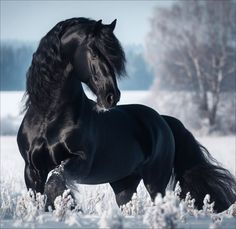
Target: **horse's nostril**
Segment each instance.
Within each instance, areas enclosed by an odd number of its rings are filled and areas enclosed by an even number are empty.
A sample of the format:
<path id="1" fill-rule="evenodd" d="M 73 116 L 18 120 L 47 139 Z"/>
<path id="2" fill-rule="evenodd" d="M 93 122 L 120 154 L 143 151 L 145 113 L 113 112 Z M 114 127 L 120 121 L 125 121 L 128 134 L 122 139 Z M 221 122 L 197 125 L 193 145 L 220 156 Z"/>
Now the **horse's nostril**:
<path id="1" fill-rule="evenodd" d="M 113 104 L 114 100 L 114 95 L 110 93 L 109 93 L 106 98 L 106 100 L 109 105 Z"/>

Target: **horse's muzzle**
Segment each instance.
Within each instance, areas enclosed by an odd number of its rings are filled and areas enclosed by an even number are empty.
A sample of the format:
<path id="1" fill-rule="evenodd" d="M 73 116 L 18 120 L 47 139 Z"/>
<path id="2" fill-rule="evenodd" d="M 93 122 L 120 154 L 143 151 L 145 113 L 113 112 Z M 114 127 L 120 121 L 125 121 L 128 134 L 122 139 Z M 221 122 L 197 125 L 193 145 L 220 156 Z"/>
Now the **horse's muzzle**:
<path id="1" fill-rule="evenodd" d="M 106 95 L 105 102 L 105 106 L 106 108 L 110 108 L 114 106 L 117 106 L 115 105 L 119 102 L 120 98 L 120 92 L 118 89 L 117 93 L 109 93 Z"/>
<path id="2" fill-rule="evenodd" d="M 109 109 L 115 106 L 119 102 L 120 98 L 120 91 L 118 90 L 114 93 L 115 92 L 110 92 L 106 94 L 103 98 L 99 97 L 101 98 L 98 97 L 97 104 L 102 108 Z"/>

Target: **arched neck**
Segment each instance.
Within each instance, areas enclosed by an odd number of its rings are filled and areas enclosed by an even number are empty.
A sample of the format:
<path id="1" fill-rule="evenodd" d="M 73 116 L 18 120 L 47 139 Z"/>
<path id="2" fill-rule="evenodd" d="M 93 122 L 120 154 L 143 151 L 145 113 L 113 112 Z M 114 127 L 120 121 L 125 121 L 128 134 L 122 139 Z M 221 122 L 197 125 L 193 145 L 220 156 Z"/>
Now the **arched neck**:
<path id="1" fill-rule="evenodd" d="M 65 112 L 68 109 L 78 115 L 82 114 L 84 110 L 87 110 L 92 108 L 92 106 L 91 102 L 86 95 L 82 86 L 82 84 L 78 76 L 77 76 L 71 72 L 67 77 L 67 79 L 65 80 L 63 88 L 62 88 L 59 96 L 58 97 L 57 101 L 53 101 L 55 102 L 51 108 L 50 107 L 51 112 L 48 113 L 47 118 L 48 120 L 52 120 L 58 116 L 61 112 Z"/>
<path id="2" fill-rule="evenodd" d="M 81 102 L 88 99 L 83 89 L 82 84 L 79 78 L 72 71 L 68 76 L 66 81 L 62 90 L 61 97 L 60 99 L 65 102 L 67 103 L 76 102 Z"/>

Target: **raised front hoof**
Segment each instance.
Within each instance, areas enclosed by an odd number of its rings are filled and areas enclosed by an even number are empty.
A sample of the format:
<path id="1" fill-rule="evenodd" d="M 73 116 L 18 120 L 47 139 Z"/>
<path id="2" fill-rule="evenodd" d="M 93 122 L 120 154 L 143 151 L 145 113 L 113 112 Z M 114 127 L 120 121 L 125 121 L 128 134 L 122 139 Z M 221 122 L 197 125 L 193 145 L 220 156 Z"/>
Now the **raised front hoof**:
<path id="1" fill-rule="evenodd" d="M 47 197 L 45 208 L 46 211 L 49 211 L 50 207 L 53 211 L 55 208 L 54 203 L 55 199 L 59 196 L 63 197 L 63 194 L 67 189 L 65 181 L 63 174 L 58 170 L 60 169 L 54 169 L 49 176 L 44 189 L 44 193 Z M 73 199 L 74 199 L 72 194 L 69 190 L 67 194 L 68 195 L 70 194 Z"/>

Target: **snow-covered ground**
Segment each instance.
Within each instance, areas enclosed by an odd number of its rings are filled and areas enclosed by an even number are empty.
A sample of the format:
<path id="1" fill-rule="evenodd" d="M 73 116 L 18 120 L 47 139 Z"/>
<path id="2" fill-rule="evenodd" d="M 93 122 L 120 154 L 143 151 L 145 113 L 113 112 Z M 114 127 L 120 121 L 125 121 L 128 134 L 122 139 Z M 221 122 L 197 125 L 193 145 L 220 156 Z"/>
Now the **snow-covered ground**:
<path id="1" fill-rule="evenodd" d="M 231 217 L 232 211 L 236 215 L 236 208 L 227 214 L 221 215 L 213 214 L 210 209 L 210 205 L 206 201 L 205 210 L 199 212 L 191 208 L 192 201 L 187 198 L 185 202 L 180 203 L 176 196 L 172 193 L 169 193 L 166 198 L 157 198 L 156 206 L 152 206 L 148 195 L 142 183 L 139 185 L 137 195 L 133 197 L 132 202 L 124 208 L 122 215 L 116 205 L 113 192 L 108 184 L 98 185 L 82 185 L 76 186 L 78 191 L 75 190 L 78 206 L 82 209 L 83 213 L 79 211 L 70 212 L 62 203 L 66 202 L 69 204 L 68 195 L 58 201 L 58 206 L 55 211 L 47 213 L 42 212 L 43 197 L 38 196 L 36 202 L 26 190 L 23 177 L 24 171 L 24 162 L 17 148 L 16 140 L 16 136 L 1 136 L 0 141 L 1 163 L 0 167 L 1 183 L 0 217 L 1 223 L 0 228 L 24 227 L 37 228 L 92 228 L 96 227 L 105 228 L 154 228 L 158 227 L 199 228 L 236 228 L 236 218 Z M 236 141 L 235 136 L 198 136 L 197 138 L 202 144 L 208 148 L 212 155 L 234 174 L 236 175 Z M 14 121 L 22 118 L 19 114 L 20 101 L 22 97 L 22 92 L 8 93 L 1 93 L 1 117 L 13 117 Z M 123 92 L 120 104 L 129 103 L 146 103 L 146 98 L 150 98 L 148 92 Z"/>
<path id="2" fill-rule="evenodd" d="M 134 200 L 133 207 L 129 205 L 123 215 L 120 214 L 115 202 L 114 194 L 108 184 L 98 185 L 81 185 L 77 186 L 78 190 L 75 193 L 83 213 L 68 212 L 64 212 L 59 208 L 58 212 L 48 213 L 44 213 L 39 210 L 36 211 L 33 207 L 32 201 L 26 191 L 23 177 L 24 171 L 24 162 L 18 150 L 15 136 L 0 136 L 1 146 L 1 208 L 0 212 L 1 222 L 1 228 L 21 227 L 52 228 L 65 228 L 70 227 L 74 228 L 109 227 L 114 227 L 113 223 L 121 224 L 126 228 L 147 228 L 151 227 L 153 218 L 157 221 L 154 225 L 166 223 L 164 217 L 172 217 L 174 221 L 179 228 L 206 228 L 211 225 L 217 226 L 217 222 L 221 224 L 222 228 L 235 228 L 236 224 L 236 219 L 228 216 L 221 216 L 210 213 L 202 213 L 192 212 L 188 214 L 183 211 L 180 216 L 176 215 L 181 208 L 182 210 L 182 205 L 178 206 L 172 196 L 168 202 L 160 202 L 167 211 L 166 216 L 156 214 L 160 217 L 157 220 L 150 210 L 151 206 L 149 197 L 142 183 L 139 185 L 137 196 L 138 202 Z M 232 135 L 231 137 L 208 137 L 198 138 L 213 154 L 216 158 L 224 164 L 231 172 L 235 172 L 235 140 Z M 147 220 L 150 220 L 150 225 L 146 224 Z M 184 220 L 177 221 L 181 216 Z M 30 209 L 28 213 L 26 207 Z M 192 216 L 193 213 L 197 216 Z"/>

